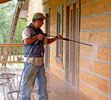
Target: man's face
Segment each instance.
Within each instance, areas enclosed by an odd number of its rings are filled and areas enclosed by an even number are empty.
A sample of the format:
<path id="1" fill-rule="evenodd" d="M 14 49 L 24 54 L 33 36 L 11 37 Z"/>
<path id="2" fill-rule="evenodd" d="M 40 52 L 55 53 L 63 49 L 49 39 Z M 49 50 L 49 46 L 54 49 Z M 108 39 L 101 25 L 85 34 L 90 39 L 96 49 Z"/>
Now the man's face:
<path id="1" fill-rule="evenodd" d="M 37 20 L 36 23 L 37 27 L 39 28 L 44 24 L 44 20 Z"/>

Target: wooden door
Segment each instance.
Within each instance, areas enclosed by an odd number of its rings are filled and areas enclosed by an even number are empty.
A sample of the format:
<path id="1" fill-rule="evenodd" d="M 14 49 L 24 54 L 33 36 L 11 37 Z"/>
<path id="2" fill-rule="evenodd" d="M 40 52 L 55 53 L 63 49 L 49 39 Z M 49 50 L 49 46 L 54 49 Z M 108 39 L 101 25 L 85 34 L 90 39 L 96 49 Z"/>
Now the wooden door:
<path id="1" fill-rule="evenodd" d="M 76 74 L 78 74 L 77 70 L 78 72 L 77 64 L 78 62 L 77 61 L 78 57 L 77 44 L 73 42 L 68 41 L 67 43 L 66 41 L 66 45 L 65 48 L 66 46 L 65 52 L 66 50 L 65 54 L 66 52 L 65 63 L 65 77 L 66 81 L 70 83 L 71 84 L 76 87 L 77 85 L 78 79 L 78 75 Z M 66 37 L 72 40 L 76 40 L 77 42 L 78 32 L 78 3 L 75 3 L 66 7 Z"/>

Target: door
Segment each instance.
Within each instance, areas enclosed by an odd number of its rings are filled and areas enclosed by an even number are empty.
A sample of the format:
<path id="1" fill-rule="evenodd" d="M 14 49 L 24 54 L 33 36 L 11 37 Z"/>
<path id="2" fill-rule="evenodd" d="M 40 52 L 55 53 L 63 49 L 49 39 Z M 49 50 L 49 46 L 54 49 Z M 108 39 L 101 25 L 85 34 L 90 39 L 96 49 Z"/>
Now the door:
<path id="1" fill-rule="evenodd" d="M 78 52 L 78 48 L 77 44 L 78 45 L 77 43 L 68 41 L 68 42 L 65 43 L 65 55 L 66 53 L 65 62 L 65 77 L 66 81 L 73 85 L 75 87 L 77 87 L 78 81 L 78 63 L 77 65 L 78 61 L 78 57 L 79 59 Z M 78 30 L 79 32 L 78 27 L 78 3 L 73 3 L 75 4 L 68 5 L 66 8 L 66 37 L 72 40 L 73 40 L 77 41 L 79 35 L 77 34 L 79 33 Z"/>

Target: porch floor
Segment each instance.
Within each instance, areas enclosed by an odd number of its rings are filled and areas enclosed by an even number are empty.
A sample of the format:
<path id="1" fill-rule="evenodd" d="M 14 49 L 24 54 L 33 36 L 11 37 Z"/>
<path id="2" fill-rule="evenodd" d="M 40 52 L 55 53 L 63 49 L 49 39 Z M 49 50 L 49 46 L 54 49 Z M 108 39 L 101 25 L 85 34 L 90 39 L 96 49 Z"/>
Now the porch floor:
<path id="1" fill-rule="evenodd" d="M 59 77 L 58 77 L 53 74 L 54 73 L 48 72 L 46 71 L 47 81 L 48 81 L 47 84 L 48 87 L 47 87 L 49 98 L 48 100 L 91 100 L 87 98 L 83 94 L 79 93 L 71 86 L 69 84 L 65 83 L 63 80 L 60 79 Z M 6 87 L 6 84 L 3 85 L 1 84 L 0 84 L 0 100 L 17 100 L 17 93 L 13 93 L 13 95 L 9 96 L 9 93 L 11 90 L 15 91 L 15 90 L 12 90 L 15 89 L 13 86 L 14 85 L 16 86 L 16 88 L 18 88 L 18 85 L 17 84 L 18 82 L 16 81 L 19 80 L 20 81 L 20 76 L 22 71 L 22 69 L 16 68 L 16 71 L 15 68 L 13 70 L 14 73 L 18 73 L 18 75 L 15 77 L 17 80 L 12 80 L 10 81 L 11 83 L 9 83 L 9 80 L 7 81 L 8 82 L 8 85 L 10 85 L 10 87 L 12 87 L 13 89 L 9 89 L 9 86 Z M 38 96 L 37 96 L 37 86 L 35 85 L 35 86 L 32 92 L 32 100 L 38 100 Z M 6 74 L 7 70 L 6 71 L 0 70 L 0 75 L 2 73 L 5 72 Z M 11 69 L 10 72 L 12 72 L 12 68 Z M 16 89 L 16 91 L 19 89 Z M 4 94 L 5 94 L 5 97 L 4 97 Z M 3 79 L 2 82 L 3 82 Z M 11 98 L 11 99 L 8 99 Z M 9 71 L 9 69 L 8 70 Z M 19 99 L 19 100 L 21 100 Z M 9 72 L 8 72 L 9 73 Z M 18 78 L 18 79 L 17 79 Z M 1 79 L 0 79 L 1 80 Z M 20 94 L 20 93 L 19 93 Z"/>

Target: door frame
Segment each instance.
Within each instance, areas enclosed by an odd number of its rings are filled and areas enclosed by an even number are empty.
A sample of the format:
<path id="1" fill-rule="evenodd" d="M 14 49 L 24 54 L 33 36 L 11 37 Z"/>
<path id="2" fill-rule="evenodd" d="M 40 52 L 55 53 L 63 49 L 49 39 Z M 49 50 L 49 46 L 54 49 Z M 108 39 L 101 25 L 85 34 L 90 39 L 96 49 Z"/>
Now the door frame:
<path id="1" fill-rule="evenodd" d="M 80 35 L 80 16 L 81 10 L 80 12 L 81 4 L 80 0 L 76 0 L 72 2 L 66 4 L 66 24 L 65 22 L 66 27 L 65 30 L 66 28 L 65 32 L 65 36 L 67 39 L 68 35 L 68 31 L 69 27 L 68 25 L 69 13 L 69 8 L 67 8 L 71 5 L 73 5 L 73 18 L 75 16 L 74 13 L 74 4 L 78 3 L 79 7 L 78 6 L 78 11 L 77 15 L 78 13 L 77 18 L 78 16 L 77 20 L 78 18 L 77 23 L 77 37 L 76 38 L 78 42 L 80 40 L 79 36 L 80 37 L 79 33 Z M 70 68 L 69 64 L 70 66 L 69 62 L 70 62 L 68 57 L 69 55 L 69 46 L 68 41 L 65 41 L 65 62 L 64 60 L 65 64 L 64 67 L 65 65 L 65 81 L 69 83 L 68 76 L 69 78 L 68 74 L 69 76 L 69 66 Z M 77 52 L 76 56 L 77 55 L 76 65 L 76 70 L 75 71 L 77 75 L 76 76 L 77 76 L 75 80 L 76 80 L 76 84 L 71 83 L 71 84 L 74 88 L 78 90 L 79 88 L 79 52 L 80 48 L 79 50 L 79 45 L 78 43 L 76 47 L 77 47 L 76 51 L 77 50 L 76 54 Z M 73 73 L 72 75 L 73 77 L 74 75 L 74 71 L 75 67 L 74 69 L 72 67 Z M 74 65 L 75 66 L 75 62 L 73 61 L 72 65 Z M 73 28 L 75 24 L 74 25 L 74 20 L 72 26 Z M 74 82 L 74 78 L 72 77 L 72 82 L 73 80 Z M 71 31 L 74 32 L 74 29 Z M 74 39 L 74 35 L 73 38 L 71 39 Z"/>

